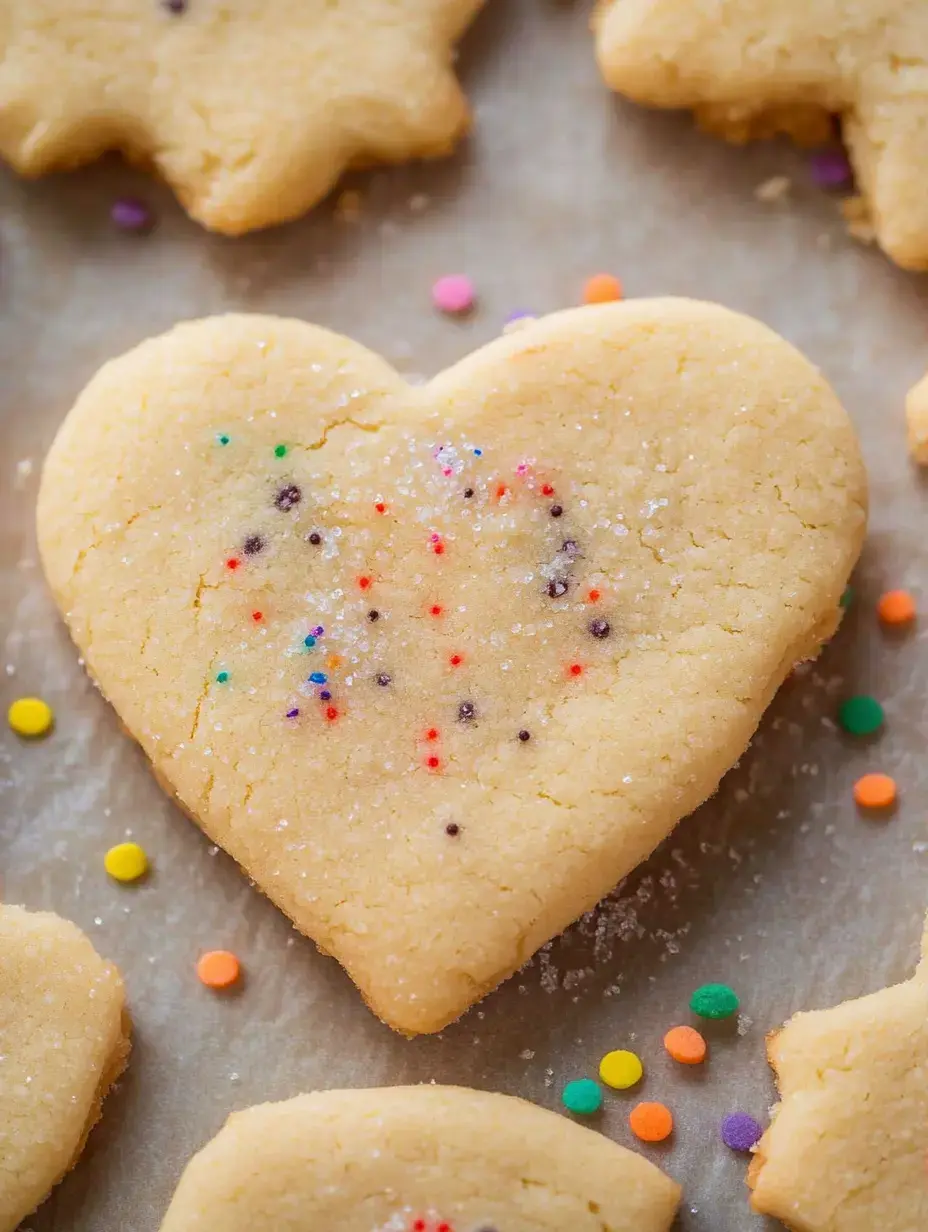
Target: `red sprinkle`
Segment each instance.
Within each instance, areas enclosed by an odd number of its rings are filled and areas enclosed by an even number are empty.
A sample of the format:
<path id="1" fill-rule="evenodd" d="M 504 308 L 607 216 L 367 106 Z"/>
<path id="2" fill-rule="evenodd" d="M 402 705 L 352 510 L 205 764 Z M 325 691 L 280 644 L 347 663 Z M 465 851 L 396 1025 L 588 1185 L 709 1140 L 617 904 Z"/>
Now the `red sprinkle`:
<path id="1" fill-rule="evenodd" d="M 583 666 L 578 663 L 574 663 L 569 666 L 568 671 L 569 675 L 573 677 L 579 677 L 583 672 Z"/>
<path id="2" fill-rule="evenodd" d="M 428 757 L 426 763 L 429 769 L 437 769 L 440 765 L 440 757 L 433 755 Z"/>
<path id="3" fill-rule="evenodd" d="M 589 591 L 587 596 L 589 602 L 594 603 L 598 601 L 601 597 L 601 592 L 597 589 L 594 588 Z"/>
<path id="4" fill-rule="evenodd" d="M 376 502 L 374 507 L 377 513 L 384 514 L 386 511 L 387 505 L 383 502 Z"/>
<path id="5" fill-rule="evenodd" d="M 460 665 L 463 661 L 463 655 L 456 653 L 451 655 L 449 661 L 451 666 L 455 667 Z"/>
<path id="6" fill-rule="evenodd" d="M 547 483 L 541 486 L 541 493 L 546 496 L 550 496 L 554 494 L 554 489 L 552 485 Z"/>
<path id="7" fill-rule="evenodd" d="M 238 568 L 241 562 L 236 558 L 229 558 L 226 562 L 227 568 L 234 571 Z"/>
<path id="8" fill-rule="evenodd" d="M 445 545 L 440 541 L 433 544 L 432 549 L 435 555 L 440 555 L 444 554 L 445 550 Z"/>
<path id="9" fill-rule="evenodd" d="M 325 717 L 327 721 L 334 722 L 339 716 L 339 710 L 334 706 L 328 706 L 325 711 Z"/>
<path id="10" fill-rule="evenodd" d="M 365 575 L 360 577 L 358 580 L 358 585 L 361 590 L 364 591 L 368 590 L 372 585 L 372 581 L 371 577 Z"/>
<path id="11" fill-rule="evenodd" d="M 509 489 L 507 485 L 503 484 L 499 484 L 496 489 L 496 499 L 499 501 L 509 494 Z"/>
<path id="12" fill-rule="evenodd" d="M 432 742 L 436 741 L 439 737 L 439 732 L 436 728 L 431 728 L 427 730 L 425 737 L 426 740 Z"/>
<path id="13" fill-rule="evenodd" d="M 252 617 L 253 621 L 257 623 L 263 621 L 263 612 L 259 611 L 252 612 Z"/>
<path id="14" fill-rule="evenodd" d="M 433 604 L 430 609 L 430 614 L 435 617 L 441 616 L 443 612 L 442 606 L 437 604 Z"/>

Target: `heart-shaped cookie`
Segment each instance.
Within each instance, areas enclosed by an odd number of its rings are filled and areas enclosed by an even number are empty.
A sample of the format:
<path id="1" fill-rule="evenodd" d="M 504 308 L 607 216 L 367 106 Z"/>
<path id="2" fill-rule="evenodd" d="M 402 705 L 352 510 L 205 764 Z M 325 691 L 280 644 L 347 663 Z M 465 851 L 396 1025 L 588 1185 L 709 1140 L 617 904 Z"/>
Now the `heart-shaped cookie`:
<path id="1" fill-rule="evenodd" d="M 89 1132 L 98 1119 L 103 1098 L 124 1067 L 129 1053 L 129 1022 L 124 1010 L 124 987 L 116 969 L 97 955 L 87 938 L 74 925 L 50 913 L 31 914 L 13 906 L 0 906 L 0 1232 L 13 1232 L 77 1161 Z"/>
<path id="2" fill-rule="evenodd" d="M 358 1232 L 563 1232 L 668 1232 L 679 1201 L 679 1187 L 649 1162 L 600 1135 L 520 1099 L 452 1087 L 420 1086 L 316 1093 L 235 1113 L 216 1137 L 189 1162 L 160 1232 L 314 1232 L 318 1229 Z"/>
<path id="3" fill-rule="evenodd" d="M 182 805 L 304 931 L 340 960 L 381 1018 L 404 1032 L 437 1031 L 605 894 L 711 792 L 741 753 L 784 675 L 830 636 L 865 527 L 865 479 L 853 430 L 831 390 L 803 357 L 761 325 L 712 305 L 661 299 L 565 311 L 497 340 L 423 387 L 410 387 L 385 362 L 348 340 L 299 322 L 240 315 L 183 325 L 104 367 L 80 397 L 47 457 L 39 501 L 39 540 L 47 577 L 91 672 Z"/>

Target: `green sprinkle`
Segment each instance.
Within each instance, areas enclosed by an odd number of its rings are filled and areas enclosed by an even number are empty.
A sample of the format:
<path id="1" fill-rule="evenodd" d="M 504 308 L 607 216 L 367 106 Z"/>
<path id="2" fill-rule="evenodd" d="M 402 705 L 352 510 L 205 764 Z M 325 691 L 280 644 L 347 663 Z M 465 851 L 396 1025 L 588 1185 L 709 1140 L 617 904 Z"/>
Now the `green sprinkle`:
<path id="1" fill-rule="evenodd" d="M 692 995 L 690 1001 L 690 1010 L 702 1018 L 721 1020 L 729 1018 L 739 1010 L 739 998 L 729 986 L 722 984 L 708 984 L 700 987 Z"/>
<path id="2" fill-rule="evenodd" d="M 849 584 L 848 584 L 843 592 L 839 601 L 840 608 L 846 609 L 850 607 L 853 602 L 855 595 L 853 587 Z"/>
<path id="3" fill-rule="evenodd" d="M 217 436 L 218 443 L 222 446 L 225 446 L 229 444 L 231 439 L 230 436 L 224 433 L 222 433 Z"/>
<path id="4" fill-rule="evenodd" d="M 875 698 L 865 695 L 860 695 L 848 699 L 841 705 L 838 714 L 839 723 L 846 732 L 853 735 L 868 735 L 874 733 L 884 724 L 884 710 Z"/>
<path id="5" fill-rule="evenodd" d="M 601 1088 L 596 1082 L 590 1079 L 585 1078 L 568 1082 L 562 1092 L 562 1103 L 567 1110 L 577 1115 L 588 1116 L 595 1114 L 601 1109 L 603 1100 Z"/>
<path id="6" fill-rule="evenodd" d="M 281 458 L 287 454 L 288 450 L 288 446 L 285 444 L 279 444 L 275 446 L 274 452 L 276 457 Z"/>
<path id="7" fill-rule="evenodd" d="M 229 675 L 228 671 L 223 670 L 218 673 L 216 677 L 216 681 L 221 684 L 225 683 L 229 680 Z"/>

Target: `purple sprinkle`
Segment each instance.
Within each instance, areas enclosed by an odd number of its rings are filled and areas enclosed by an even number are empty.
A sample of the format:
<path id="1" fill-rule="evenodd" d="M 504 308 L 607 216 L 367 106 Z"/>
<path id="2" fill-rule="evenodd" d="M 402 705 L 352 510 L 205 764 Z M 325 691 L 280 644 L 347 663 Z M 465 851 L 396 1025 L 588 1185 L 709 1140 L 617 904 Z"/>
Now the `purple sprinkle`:
<path id="1" fill-rule="evenodd" d="M 750 1150 L 755 1146 L 762 1136 L 763 1132 L 761 1125 L 750 1115 L 741 1112 L 737 1112 L 728 1115 L 722 1119 L 720 1130 L 723 1143 L 732 1150 L 745 1152 Z"/>
<path id="2" fill-rule="evenodd" d="M 529 317 L 533 315 L 530 311 L 523 309 L 515 309 L 509 313 L 506 319 L 507 324 L 511 323 L 515 321 Z"/>
<path id="3" fill-rule="evenodd" d="M 838 189 L 849 185 L 853 178 L 853 171 L 843 150 L 830 149 L 817 152 L 811 156 L 809 165 L 812 178 L 818 186 L 827 189 Z"/>
<path id="4" fill-rule="evenodd" d="M 326 701 L 331 700 L 332 693 L 327 689 L 320 690 L 319 696 L 321 700 Z"/>
<path id="5" fill-rule="evenodd" d="M 137 233 L 143 233 L 149 231 L 153 225 L 153 218 L 151 212 L 145 204 L 138 199 L 130 198 L 120 198 L 111 206 L 111 220 L 118 229 L 128 232 Z"/>
<path id="6" fill-rule="evenodd" d="M 293 708 L 287 712 L 286 717 L 289 718 L 293 718 L 298 717 L 300 712 L 298 708 Z"/>
<path id="7" fill-rule="evenodd" d="M 324 628 L 321 626 L 315 626 L 311 631 L 312 635 L 316 637 L 323 636 L 324 632 Z"/>

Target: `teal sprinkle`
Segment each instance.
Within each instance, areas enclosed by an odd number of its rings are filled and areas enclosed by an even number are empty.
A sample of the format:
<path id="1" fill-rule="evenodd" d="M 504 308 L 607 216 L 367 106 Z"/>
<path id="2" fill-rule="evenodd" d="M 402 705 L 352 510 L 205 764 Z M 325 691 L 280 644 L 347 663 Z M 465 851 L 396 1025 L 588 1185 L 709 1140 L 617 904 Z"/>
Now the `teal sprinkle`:
<path id="1" fill-rule="evenodd" d="M 222 446 L 225 446 L 229 444 L 231 439 L 226 433 L 222 433 L 217 436 L 218 443 Z"/>
<path id="2" fill-rule="evenodd" d="M 601 1109 L 603 1100 L 602 1092 L 600 1086 L 591 1079 L 585 1078 L 572 1081 L 565 1085 L 562 1092 L 562 1103 L 567 1110 L 577 1115 L 588 1116 L 595 1114 Z"/>
<path id="3" fill-rule="evenodd" d="M 221 684 L 223 684 L 227 682 L 229 678 L 229 672 L 224 670 L 218 673 L 216 677 L 216 681 Z"/>
<path id="4" fill-rule="evenodd" d="M 327 676 L 321 672 L 312 672 L 309 677 L 309 682 L 316 684 L 325 684 L 327 681 Z"/>
<path id="5" fill-rule="evenodd" d="M 309 649 L 313 648 L 316 644 L 316 638 L 311 634 L 304 637 L 304 645 Z"/>
<path id="6" fill-rule="evenodd" d="M 275 446 L 274 453 L 276 457 L 281 458 L 287 454 L 288 448 L 286 444 L 279 444 Z"/>

